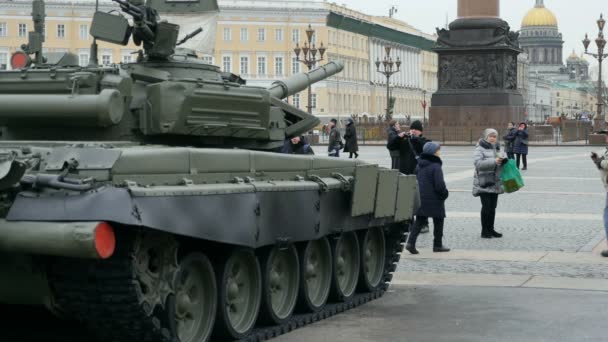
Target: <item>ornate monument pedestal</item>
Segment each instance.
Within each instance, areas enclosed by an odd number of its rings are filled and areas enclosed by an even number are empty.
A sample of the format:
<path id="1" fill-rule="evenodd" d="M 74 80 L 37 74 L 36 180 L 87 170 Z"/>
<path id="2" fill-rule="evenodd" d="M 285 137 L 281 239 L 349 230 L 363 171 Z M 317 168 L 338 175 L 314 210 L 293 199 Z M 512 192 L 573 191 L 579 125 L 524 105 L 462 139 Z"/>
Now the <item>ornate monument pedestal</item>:
<path id="1" fill-rule="evenodd" d="M 449 30 L 437 30 L 439 35 L 435 49 L 439 56 L 438 73 L 438 90 L 432 97 L 432 106 L 430 110 L 430 126 L 437 127 L 483 128 L 490 127 L 503 129 L 509 121 L 521 122 L 524 118 L 523 98 L 517 89 L 517 57 L 520 52 L 517 33 L 511 32 L 508 23 L 499 18 L 499 0 L 459 0 L 459 18 L 450 24 Z"/>

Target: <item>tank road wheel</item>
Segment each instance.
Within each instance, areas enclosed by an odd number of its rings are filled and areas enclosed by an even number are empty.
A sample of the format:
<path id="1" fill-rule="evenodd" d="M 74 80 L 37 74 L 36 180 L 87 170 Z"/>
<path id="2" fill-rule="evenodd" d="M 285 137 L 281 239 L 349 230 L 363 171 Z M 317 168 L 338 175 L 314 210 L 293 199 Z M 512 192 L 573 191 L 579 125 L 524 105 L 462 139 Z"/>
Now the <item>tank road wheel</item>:
<path id="1" fill-rule="evenodd" d="M 215 274 L 211 263 L 207 257 L 200 253 L 191 253 L 180 262 L 174 300 L 174 316 L 176 333 L 180 342 L 204 342 L 208 340 L 213 330 L 216 315 L 217 303 L 217 286 Z"/>
<path id="2" fill-rule="evenodd" d="M 333 274 L 332 297 L 340 301 L 350 298 L 355 292 L 359 278 L 360 262 L 360 257 L 359 244 L 357 236 L 354 232 L 347 232 L 341 234 L 332 244 L 333 268 Z"/>
<path id="3" fill-rule="evenodd" d="M 275 247 L 269 250 L 263 259 L 262 265 L 264 269 L 263 276 L 263 301 L 262 305 L 261 318 L 264 323 L 273 324 L 281 324 L 291 317 L 297 301 L 300 276 L 299 269 L 299 262 L 297 250 L 292 244 L 286 248 Z"/>
<path id="4" fill-rule="evenodd" d="M 374 228 L 370 228 L 362 234 L 361 253 L 362 260 L 361 265 L 360 280 L 359 284 L 361 289 L 367 291 L 373 291 L 379 287 L 383 278 L 385 263 L 385 238 L 383 229 L 379 227 Z"/>
<path id="5" fill-rule="evenodd" d="M 261 301 L 261 293 L 262 285 L 260 265 L 258 260 L 252 251 L 244 248 L 239 248 L 234 250 L 226 260 L 220 266 L 217 271 L 217 277 L 219 293 L 217 312 L 217 319 L 214 334 L 219 336 L 237 339 L 243 338 L 252 330 L 258 317 Z"/>
<path id="6" fill-rule="evenodd" d="M 331 247 L 326 237 L 318 240 L 310 241 L 304 244 L 300 250 L 300 270 L 301 274 L 300 281 L 300 289 L 299 302 L 301 307 L 309 311 L 319 311 L 325 304 L 329 295 L 331 284 L 332 268 Z"/>

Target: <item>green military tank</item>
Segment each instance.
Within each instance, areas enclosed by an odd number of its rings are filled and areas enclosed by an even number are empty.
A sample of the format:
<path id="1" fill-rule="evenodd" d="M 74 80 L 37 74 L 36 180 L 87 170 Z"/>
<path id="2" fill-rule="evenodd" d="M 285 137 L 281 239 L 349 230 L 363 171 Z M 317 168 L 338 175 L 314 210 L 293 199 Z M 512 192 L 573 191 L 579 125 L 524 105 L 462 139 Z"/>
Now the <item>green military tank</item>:
<path id="1" fill-rule="evenodd" d="M 142 48 L 135 63 L 100 67 L 94 42 L 90 66 L 79 67 L 74 54 L 43 54 L 44 1 L 33 0 L 34 31 L 29 33 L 29 42 L 10 58 L 14 70 L 0 72 L 0 277 L 0 303 L 8 305 L 44 306 L 55 315 L 79 321 L 99 341 L 195 342 L 267 339 L 375 299 L 386 291 L 403 247 L 404 233 L 415 208 L 416 179 L 366 162 L 314 156 L 298 156 L 273 153 L 288 137 L 303 134 L 319 124 L 319 120 L 281 100 L 343 70 L 338 61 L 272 84 L 271 88 L 248 87 L 242 79 L 203 62 L 193 51 L 177 47 L 202 30 L 180 36 L 179 25 L 161 20 L 159 12 L 177 16 L 218 11 L 216 0 L 116 0 L 124 14 L 95 12 L 91 32 L 95 39 L 124 45 L 131 39 Z"/>

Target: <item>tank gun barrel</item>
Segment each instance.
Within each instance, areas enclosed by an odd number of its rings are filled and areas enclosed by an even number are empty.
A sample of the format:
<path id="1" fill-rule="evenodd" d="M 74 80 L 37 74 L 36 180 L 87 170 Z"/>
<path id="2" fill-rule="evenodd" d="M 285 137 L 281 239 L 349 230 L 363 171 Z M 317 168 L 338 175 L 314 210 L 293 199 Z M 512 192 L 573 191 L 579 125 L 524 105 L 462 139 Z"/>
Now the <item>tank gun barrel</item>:
<path id="1" fill-rule="evenodd" d="M 144 12 L 141 9 L 125 0 L 111 0 L 119 4 L 122 11 L 132 16 L 135 21 L 139 21 L 143 20 L 144 16 Z"/>
<path id="2" fill-rule="evenodd" d="M 272 96 L 282 99 L 295 94 L 306 89 L 310 85 L 319 82 L 332 76 L 342 71 L 344 66 L 342 62 L 336 61 L 332 61 L 314 70 L 304 73 L 300 73 L 284 80 L 274 82 L 268 90 Z"/>

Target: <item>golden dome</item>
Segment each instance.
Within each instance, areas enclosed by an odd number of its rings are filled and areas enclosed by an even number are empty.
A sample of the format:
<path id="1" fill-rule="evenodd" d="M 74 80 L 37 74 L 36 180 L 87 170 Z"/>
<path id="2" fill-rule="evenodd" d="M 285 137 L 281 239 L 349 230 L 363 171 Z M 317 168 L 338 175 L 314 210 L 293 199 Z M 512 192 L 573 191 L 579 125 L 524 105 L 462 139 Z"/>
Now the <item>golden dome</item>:
<path id="1" fill-rule="evenodd" d="M 569 60 L 575 61 L 580 60 L 579 56 L 578 56 L 574 50 L 573 50 L 572 54 L 568 57 L 568 61 Z"/>
<path id="2" fill-rule="evenodd" d="M 542 0 L 537 0 L 536 6 L 530 10 L 528 12 L 522 21 L 522 27 L 541 26 L 552 26 L 557 27 L 558 23 L 557 19 L 553 13 L 549 9 L 545 8 L 544 4 Z"/>

